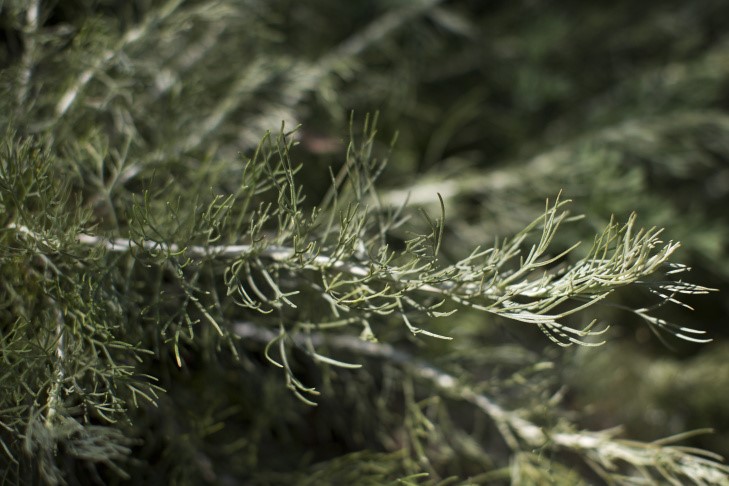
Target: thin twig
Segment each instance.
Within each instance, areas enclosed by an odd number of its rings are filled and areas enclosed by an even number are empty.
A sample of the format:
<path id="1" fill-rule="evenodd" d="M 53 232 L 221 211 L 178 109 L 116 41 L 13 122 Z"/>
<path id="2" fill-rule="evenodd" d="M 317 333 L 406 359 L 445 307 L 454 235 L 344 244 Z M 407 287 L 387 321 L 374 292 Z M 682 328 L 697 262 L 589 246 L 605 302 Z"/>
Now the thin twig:
<path id="1" fill-rule="evenodd" d="M 344 335 L 327 336 L 321 333 L 312 332 L 305 335 L 296 335 L 292 337 L 294 343 L 302 348 L 309 344 L 314 346 L 327 345 L 342 351 L 352 352 L 362 356 L 382 359 L 406 368 L 416 376 L 430 382 L 442 391 L 462 399 L 476 406 L 489 416 L 499 425 L 504 438 L 512 449 L 518 449 L 518 442 L 512 433 L 513 431 L 530 446 L 537 447 L 544 444 L 546 436 L 540 427 L 501 407 L 486 395 L 474 392 L 471 388 L 463 384 L 454 376 L 441 370 L 429 363 L 386 343 L 375 343 Z M 267 343 L 277 338 L 278 334 L 249 322 L 239 322 L 232 325 L 234 334 L 241 338 Z"/>
<path id="2" fill-rule="evenodd" d="M 80 74 L 76 80 L 66 91 L 60 98 L 56 106 L 55 112 L 58 119 L 64 116 L 82 91 L 100 70 L 102 70 L 109 62 L 115 58 L 126 48 L 140 39 L 144 39 L 150 29 L 170 16 L 177 8 L 181 4 L 183 0 L 169 0 L 166 4 L 159 9 L 153 14 L 147 15 L 142 23 L 126 32 L 113 49 L 105 51 L 101 56 L 93 61 L 90 66 Z"/>
<path id="3" fill-rule="evenodd" d="M 102 247 L 111 252 L 121 253 L 139 249 L 173 255 L 178 254 L 201 259 L 216 258 L 245 259 L 249 257 L 261 258 L 285 265 L 295 264 L 297 268 L 324 273 L 334 271 L 355 277 L 355 281 L 345 282 L 350 287 L 337 302 L 347 306 L 354 302 L 346 300 L 354 295 L 358 302 L 366 280 L 375 279 L 387 285 L 386 289 L 378 293 L 369 292 L 369 299 L 383 298 L 393 302 L 402 295 L 419 292 L 437 296 L 458 305 L 499 315 L 509 319 L 538 326 L 552 341 L 563 346 L 578 344 L 595 346 L 602 343 L 587 342 L 584 338 L 601 334 L 608 328 L 593 331 L 592 324 L 581 330 L 563 324 L 558 321 L 604 300 L 613 289 L 637 282 L 642 276 L 656 272 L 677 247 L 671 242 L 651 256 L 652 248 L 659 243 L 656 232 L 641 233 L 641 240 L 625 242 L 636 247 L 627 253 L 618 248 L 610 258 L 592 258 L 577 263 L 559 276 L 550 276 L 544 270 L 542 277 L 529 279 L 526 274 L 538 271 L 552 260 L 539 259 L 549 241 L 543 241 L 538 248 L 534 247 L 516 271 L 502 275 L 493 272 L 491 263 L 475 275 L 481 278 L 475 280 L 470 272 L 456 265 L 437 272 L 427 265 L 413 278 L 413 267 L 382 267 L 376 262 L 348 261 L 326 254 L 313 246 L 303 253 L 291 247 L 272 245 L 195 245 L 183 246 L 147 240 L 139 242 L 132 239 L 116 238 L 108 240 L 97 236 L 82 234 L 75 236 L 81 244 Z M 672 293 L 707 293 L 710 289 L 678 282 L 672 283 Z M 35 233 L 26 227 L 14 224 L 8 225 L 44 244 L 57 247 L 58 243 Z M 503 262 L 519 254 L 511 247 L 501 258 Z M 578 300 L 582 301 L 565 309 L 555 310 L 558 305 Z M 601 237 L 609 237 L 617 227 L 611 226 Z M 371 311 L 390 309 L 373 303 Z M 493 281 L 484 284 L 483 280 L 486 275 Z M 545 221 L 545 235 L 550 236 Z M 612 244 L 612 239 L 608 238 L 605 245 Z M 625 228 L 632 228 L 632 219 Z M 683 335 L 672 332 L 678 337 L 686 339 Z M 691 330 L 698 335 L 704 331 Z M 612 250 L 605 246 L 605 253 Z M 529 299 L 520 303 L 519 298 Z"/>
<path id="4" fill-rule="evenodd" d="M 64 368 L 65 354 L 65 324 L 63 314 L 55 301 L 51 301 L 50 305 L 53 310 L 56 323 L 56 345 L 55 354 L 57 359 L 54 364 L 55 368 L 55 376 L 48 394 L 46 419 L 44 424 L 48 427 L 52 427 L 54 418 L 58 411 L 61 389 L 65 374 Z"/>
<path id="5" fill-rule="evenodd" d="M 505 409 L 485 394 L 476 392 L 472 387 L 450 374 L 417 357 L 386 343 L 376 343 L 365 341 L 353 336 L 339 335 L 329 336 L 322 333 L 308 332 L 304 335 L 300 334 L 289 336 L 295 345 L 301 347 L 326 345 L 341 351 L 349 352 L 370 358 L 382 359 L 402 367 L 415 376 L 430 383 L 443 393 L 474 405 L 493 420 L 504 440 L 514 451 L 541 448 L 563 449 L 575 452 L 605 467 L 614 469 L 618 461 L 645 468 L 660 465 L 676 478 L 689 477 L 701 484 L 719 484 L 729 472 L 729 466 L 720 463 L 721 458 L 714 455 L 705 457 L 693 454 L 679 447 L 664 446 L 663 442 L 645 443 L 615 439 L 616 430 L 572 432 L 546 429 L 524 418 L 517 412 Z M 249 322 L 238 322 L 232 325 L 233 331 L 238 337 L 267 343 L 281 336 L 272 331 Z"/>
<path id="6" fill-rule="evenodd" d="M 22 68 L 19 77 L 19 88 L 17 94 L 18 107 L 22 107 L 26 100 L 34 66 L 33 66 L 36 48 L 36 37 L 39 26 L 40 4 L 40 0 L 31 0 L 28 5 L 26 12 L 26 24 L 23 32 L 24 48 L 21 62 Z"/>

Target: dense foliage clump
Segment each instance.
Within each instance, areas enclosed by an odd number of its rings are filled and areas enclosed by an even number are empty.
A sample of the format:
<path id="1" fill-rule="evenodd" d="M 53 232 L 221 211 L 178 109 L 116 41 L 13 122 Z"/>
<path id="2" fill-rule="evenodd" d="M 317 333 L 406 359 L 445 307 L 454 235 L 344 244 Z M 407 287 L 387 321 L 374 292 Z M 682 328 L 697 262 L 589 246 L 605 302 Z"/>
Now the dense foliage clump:
<path id="1" fill-rule="evenodd" d="M 729 286 L 729 65 L 728 9 L 722 1 L 617 3 L 613 4 L 415 0 L 393 2 L 173 0 L 41 2 L 0 1 L 0 359 L 0 478 L 7 484 L 654 484 L 729 484 L 727 412 L 721 391 L 728 386 L 724 292 Z"/>

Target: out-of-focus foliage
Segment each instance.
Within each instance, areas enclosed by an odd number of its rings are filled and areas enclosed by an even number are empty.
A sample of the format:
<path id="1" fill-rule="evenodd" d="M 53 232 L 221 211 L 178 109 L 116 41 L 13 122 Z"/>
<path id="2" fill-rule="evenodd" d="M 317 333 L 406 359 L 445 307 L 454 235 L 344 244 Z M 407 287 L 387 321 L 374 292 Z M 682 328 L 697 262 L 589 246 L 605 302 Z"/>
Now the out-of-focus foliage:
<path id="1" fill-rule="evenodd" d="M 212 0 L 0 0 L 0 450 L 0 482 L 64 484 L 564 484 L 729 483 L 720 454 L 729 455 L 729 422 L 721 393 L 729 386 L 725 361 L 729 249 L 729 5 L 722 1 L 586 2 L 427 0 L 370 1 Z"/>

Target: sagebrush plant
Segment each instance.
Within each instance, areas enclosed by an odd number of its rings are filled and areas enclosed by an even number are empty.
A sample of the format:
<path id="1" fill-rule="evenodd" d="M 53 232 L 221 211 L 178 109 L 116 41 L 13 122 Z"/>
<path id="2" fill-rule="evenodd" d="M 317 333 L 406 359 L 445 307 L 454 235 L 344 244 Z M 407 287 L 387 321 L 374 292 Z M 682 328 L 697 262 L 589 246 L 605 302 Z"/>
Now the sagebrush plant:
<path id="1" fill-rule="evenodd" d="M 3 32 L 0 165 L 0 356 L 0 452 L 3 482 L 62 484 L 134 483 L 369 484 L 577 484 L 728 483 L 729 469 L 717 453 L 680 444 L 708 430 L 690 430 L 648 440 L 631 439 L 617 427 L 587 428 L 565 381 L 572 367 L 568 347 L 600 354 L 616 322 L 635 320 L 662 339 L 704 344 L 712 340 L 699 325 L 682 324 L 684 300 L 712 292 L 711 286 L 690 283 L 669 231 L 647 224 L 629 209 L 660 213 L 654 220 L 669 222 L 682 208 L 662 204 L 659 191 L 637 198 L 646 178 L 640 167 L 624 171 L 634 158 L 646 162 L 654 176 L 690 179 L 697 168 L 712 167 L 725 153 L 726 115 L 692 108 L 670 117 L 658 112 L 614 126 L 614 114 L 595 108 L 584 134 L 548 150 L 525 149 L 523 163 L 479 170 L 463 128 L 488 96 L 477 89 L 438 116 L 421 158 L 432 174 L 413 179 L 414 137 L 433 113 L 412 93 L 442 77 L 473 87 L 461 74 L 478 57 L 473 49 L 483 28 L 511 23 L 525 5 L 500 10 L 434 0 L 347 5 L 325 0 L 304 6 L 286 1 L 44 2 L 1 2 Z M 514 85 L 515 109 L 538 118 L 540 105 L 560 102 L 571 87 L 546 67 L 537 48 L 532 63 L 512 73 L 519 83 L 492 78 L 493 86 Z M 722 229 L 689 232 L 694 252 L 721 259 Z M 523 24 L 526 38 L 551 35 L 563 25 L 542 20 Z M 497 28 L 493 59 L 521 50 Z M 431 58 L 445 60 L 465 38 L 464 54 L 430 73 Z M 658 164 L 667 146 L 676 148 L 674 163 Z M 695 63 L 700 68 L 726 49 L 718 40 L 712 55 Z M 719 180 L 706 197 L 721 198 L 726 188 Z M 662 87 L 666 95 L 688 88 L 678 82 Z M 701 76 L 721 78 L 723 70 L 704 67 Z M 714 82 L 705 99 L 721 96 L 721 82 Z M 627 82 L 620 95 L 633 104 L 633 88 Z M 320 30 L 339 12 L 343 25 Z M 617 216 L 602 221 L 610 198 Z M 383 105 L 382 115 L 354 113 Z M 464 173 L 446 177 L 448 162 Z M 549 81 L 534 86 L 533 75 Z M 390 66 L 401 81 L 392 84 Z"/>

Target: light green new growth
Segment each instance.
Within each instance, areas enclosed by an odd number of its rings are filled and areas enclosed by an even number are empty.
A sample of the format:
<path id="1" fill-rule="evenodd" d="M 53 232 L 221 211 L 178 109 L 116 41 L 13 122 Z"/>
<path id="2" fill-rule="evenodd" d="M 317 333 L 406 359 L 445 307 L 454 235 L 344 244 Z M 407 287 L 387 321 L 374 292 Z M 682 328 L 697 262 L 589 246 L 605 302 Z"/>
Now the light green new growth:
<path id="1" fill-rule="evenodd" d="M 726 468 L 682 451 L 620 442 L 610 434 L 564 429 L 564 423 L 553 430 L 544 429 L 505 409 L 451 375 L 377 340 L 372 321 L 393 315 L 414 335 L 444 339 L 451 337 L 420 327 L 422 319 L 451 316 L 461 308 L 470 308 L 536 326 L 562 347 L 574 344 L 597 346 L 608 327 L 594 319 L 580 327 L 564 322 L 577 313 L 586 313 L 620 287 L 641 285 L 657 295 L 662 303 L 679 303 L 677 295 L 707 293 L 710 289 L 677 280 L 650 280 L 665 269 L 669 276 L 687 269 L 668 260 L 679 245 L 660 241 L 660 229 L 636 229 L 634 214 L 624 225 L 612 221 L 595 239 L 589 253 L 572 263 L 562 263 L 577 244 L 553 255 L 549 246 L 561 226 L 581 219 L 568 216 L 566 199 L 548 203 L 544 214 L 512 238 L 487 248 L 476 247 L 468 256 L 452 264 L 442 263 L 439 254 L 447 211 L 444 205 L 438 219 L 424 215 L 430 233 L 412 234 L 403 251 L 390 250 L 385 238 L 388 230 L 406 225 L 409 213 L 406 205 L 391 211 L 378 207 L 374 182 L 386 163 L 373 157 L 374 123 L 366 120 L 364 142 L 350 145 L 342 177 L 333 177 L 334 189 L 323 206 L 303 210 L 303 189 L 294 182 L 298 168 L 290 159 L 291 144 L 285 136 L 266 137 L 243 170 L 241 197 L 215 196 L 208 205 L 197 207 L 195 222 L 179 221 L 176 205 L 163 206 L 173 226 L 160 227 L 148 192 L 133 210 L 132 238 L 106 238 L 86 232 L 65 236 L 66 241 L 42 232 L 42 227 L 22 217 L 5 225 L 17 242 L 61 251 L 70 244 L 83 254 L 105 253 L 109 259 L 118 253 L 176 273 L 185 301 L 180 319 L 187 324 L 174 329 L 173 346 L 177 366 L 183 366 L 179 347 L 186 331 L 193 340 L 198 323 L 211 326 L 217 335 L 268 341 L 264 352 L 270 363 L 284 371 L 287 386 L 302 401 L 313 406 L 320 392 L 298 379 L 290 361 L 292 346 L 308 355 L 314 362 L 349 369 L 361 368 L 357 355 L 381 357 L 410 371 L 414 377 L 431 382 L 445 394 L 475 405 L 495 421 L 506 443 L 515 451 L 533 447 L 568 449 L 584 455 L 589 465 L 599 471 L 612 467 L 614 457 L 641 468 L 664 464 L 658 472 L 668 478 L 703 477 L 709 481 Z M 55 357 L 57 366 L 45 406 L 45 429 L 55 430 L 61 386 L 79 375 L 65 375 L 69 338 L 61 311 L 51 302 L 55 318 Z M 696 337 L 703 331 L 677 326 L 649 314 L 650 308 L 628 309 L 656 328 L 687 340 L 707 342 Z M 225 299 L 263 316 L 264 321 L 235 324 L 220 311 Z M 222 278 L 227 292 L 213 298 L 195 283 L 206 266 Z M 109 394 L 109 404 L 94 404 L 98 414 L 113 423 L 112 413 L 123 413 Z M 138 396 L 155 403 L 156 391 L 128 384 L 135 407 Z M 315 320 L 301 320 L 296 313 L 302 304 L 320 309 Z M 183 233 L 187 237 L 178 243 L 166 236 Z M 105 462 L 118 456 L 97 451 Z M 353 327 L 359 339 L 341 333 Z M 42 256 L 45 266 L 54 269 L 52 261 Z M 268 194 L 275 205 L 263 202 Z M 276 322 L 276 333 L 266 329 Z M 376 201 L 372 208 L 363 201 Z M 332 356 L 322 349 L 337 351 Z M 536 243 L 526 243 L 536 235 Z"/>
<path id="2" fill-rule="evenodd" d="M 569 111 L 546 134 L 514 119 L 536 117 L 572 89 L 582 101 L 605 87 L 563 84 L 541 46 L 564 42 L 562 19 L 547 6 L 498 7 L 462 7 L 437 0 L 352 5 L 326 0 L 311 3 L 208 0 L 46 2 L 11 0 L 0 3 L 0 123 L 0 483 L 14 484 L 455 484 L 655 484 L 728 484 L 729 469 L 718 454 L 675 444 L 694 437 L 692 431 L 651 442 L 625 439 L 622 430 L 600 422 L 592 431 L 564 376 L 580 367 L 571 351 L 604 352 L 599 346 L 640 321 L 662 339 L 672 336 L 689 343 L 708 343 L 705 331 L 677 322 L 693 297 L 714 289 L 682 280 L 689 266 L 674 261 L 679 244 L 667 238 L 690 239 L 721 270 L 722 229 L 709 226 L 702 211 L 729 188 L 719 177 L 706 183 L 707 200 L 687 208 L 691 224 L 663 231 L 682 211 L 646 189 L 649 174 L 677 173 L 682 180 L 728 153 L 729 118 L 700 107 L 668 116 L 658 110 L 624 123 L 607 102 Z M 638 106 L 648 83 L 666 104 L 691 93 L 697 78 L 708 81 L 709 100 L 720 100 L 726 77 L 723 43 L 683 68 L 643 71 L 606 93 L 607 99 Z M 323 148 L 316 148 L 318 119 L 345 125 L 351 107 L 387 107 L 382 116 L 350 117 L 347 135 L 327 127 Z M 405 131 L 386 148 L 377 138 L 377 127 L 402 124 Z M 556 18 L 533 27 L 521 9 L 547 9 Z M 518 161 L 500 166 L 482 163 L 492 146 Z M 463 86 L 476 86 L 446 107 L 436 92 L 456 93 Z M 524 39 L 500 27 L 524 22 Z M 493 94 L 469 77 L 477 72 L 493 85 Z M 502 79 L 480 63 L 509 66 Z M 500 148 L 495 141 L 511 137 L 520 150 Z M 340 25 L 331 25 L 331 11 L 351 15 Z M 635 212 L 656 214 L 643 229 Z M 502 91 L 511 93 L 508 110 L 500 108 Z M 423 168 L 431 171 L 426 177 L 408 180 Z M 681 421 L 660 430 L 687 429 Z M 576 135 L 563 127 L 582 126 Z"/>

